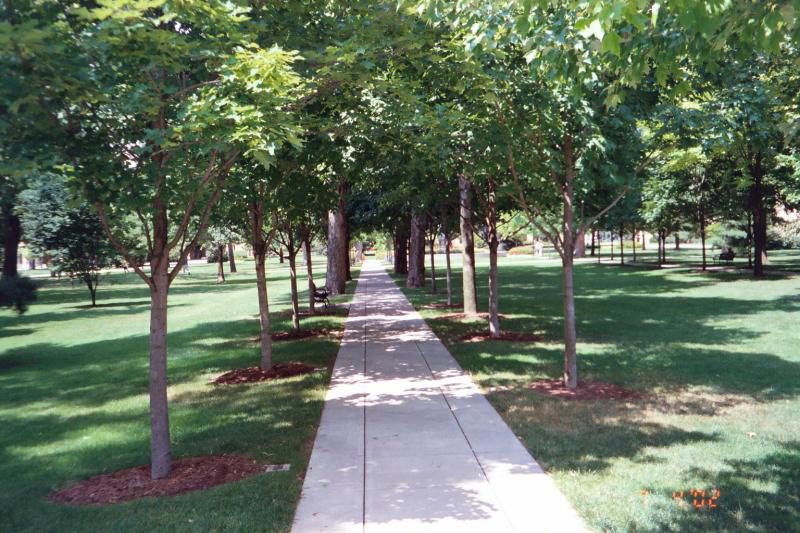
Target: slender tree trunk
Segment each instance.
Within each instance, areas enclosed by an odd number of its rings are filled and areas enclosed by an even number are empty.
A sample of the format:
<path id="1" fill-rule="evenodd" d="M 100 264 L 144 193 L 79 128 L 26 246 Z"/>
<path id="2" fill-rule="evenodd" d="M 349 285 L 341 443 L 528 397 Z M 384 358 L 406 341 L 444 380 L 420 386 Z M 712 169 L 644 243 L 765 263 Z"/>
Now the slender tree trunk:
<path id="1" fill-rule="evenodd" d="M 446 235 L 445 249 L 446 271 L 447 302 L 448 307 L 453 305 L 452 298 L 453 291 L 452 290 L 452 273 L 451 269 L 450 246 L 450 239 Z"/>
<path id="2" fill-rule="evenodd" d="M 19 217 L 12 212 L 10 208 L 5 208 L 3 213 L 5 220 L 4 251 L 2 277 L 14 277 L 18 276 L 18 272 L 17 263 L 19 251 L 19 244 L 21 237 L 21 225 Z"/>
<path id="3" fill-rule="evenodd" d="M 434 255 L 435 257 L 435 240 L 436 236 L 433 232 L 430 241 L 430 254 L 431 276 L 431 294 L 438 294 L 437 286 L 435 266 Z"/>
<path id="4" fill-rule="evenodd" d="M 311 314 L 315 313 L 315 306 L 314 295 L 315 287 L 313 271 L 311 248 L 311 239 L 307 231 L 304 235 L 304 243 L 303 241 L 307 274 L 308 290 L 308 299 L 309 311 Z"/>
<path id="5" fill-rule="evenodd" d="M 614 261 L 614 235 L 613 228 L 610 232 L 611 236 L 611 258 L 610 256 L 611 261 Z"/>
<path id="6" fill-rule="evenodd" d="M 347 257 L 347 246 L 344 220 L 340 210 L 331 210 L 328 215 L 327 269 L 326 274 L 326 286 L 330 291 L 331 294 L 344 294 L 346 287 L 346 272 L 344 269 L 348 262 Z"/>
<path id="7" fill-rule="evenodd" d="M 409 228 L 408 227 L 408 220 L 402 220 L 397 227 L 394 238 L 394 274 L 408 274 L 407 248 Z"/>
<path id="8" fill-rule="evenodd" d="M 229 266 L 229 271 L 236 274 L 237 270 L 234 253 L 234 247 L 233 243 L 228 243 L 227 248 L 228 246 Z"/>
<path id="9" fill-rule="evenodd" d="M 700 233 L 701 237 L 702 257 L 702 269 L 704 272 L 707 268 L 706 243 L 706 228 L 705 213 L 701 208 L 700 217 Z"/>
<path id="10" fill-rule="evenodd" d="M 284 247 L 280 246 L 278 247 L 279 257 L 279 263 L 282 264 L 284 263 L 285 259 L 283 248 Z"/>
<path id="11" fill-rule="evenodd" d="M 633 262 L 635 263 L 637 259 L 636 260 L 637 235 L 635 227 L 634 226 L 632 233 L 632 246 Z"/>
<path id="12" fill-rule="evenodd" d="M 674 249 L 679 251 L 680 247 L 679 232 L 678 234 L 677 230 L 674 236 Z"/>
<path id="13" fill-rule="evenodd" d="M 218 256 L 217 282 L 218 283 L 225 283 L 224 264 L 224 245 L 219 245 L 217 250 Z"/>
<path id="14" fill-rule="evenodd" d="M 299 297 L 297 283 L 297 273 L 296 264 L 297 252 L 290 236 L 290 248 L 287 252 L 290 274 L 291 303 L 292 307 L 292 326 L 293 330 L 300 330 L 299 311 Z"/>
<path id="15" fill-rule="evenodd" d="M 461 239 L 463 247 L 462 258 L 463 312 L 468 315 L 477 315 L 477 297 L 475 279 L 475 266 L 471 195 L 470 182 L 461 174 L 459 180 L 460 220 Z"/>
<path id="16" fill-rule="evenodd" d="M 621 225 L 620 228 L 620 262 L 624 267 L 624 226 Z"/>
<path id="17" fill-rule="evenodd" d="M 151 277 L 152 281 L 149 342 L 150 350 L 149 373 L 149 394 L 151 425 L 151 479 L 161 479 L 167 477 L 171 471 L 170 431 L 169 424 L 167 385 L 167 323 L 169 280 L 169 257 L 167 219 L 167 210 L 158 198 L 154 203 L 155 210 L 153 222 L 153 252 L 151 262 Z"/>
<path id="18" fill-rule="evenodd" d="M 423 217 L 416 215 L 411 218 L 411 239 L 409 253 L 409 272 L 407 277 L 406 286 L 410 288 L 420 288 L 424 286 L 424 264 L 425 230 L 425 225 Z"/>
<path id="19" fill-rule="evenodd" d="M 573 268 L 574 232 L 573 209 L 573 196 L 574 168 L 572 138 L 568 133 L 564 138 L 564 149 L 565 183 L 562 189 L 563 209 L 563 228 L 562 232 L 563 246 L 562 264 L 563 268 L 563 284 L 564 340 L 565 344 L 563 381 L 566 388 L 574 390 L 577 386 L 577 341 L 574 294 Z"/>
<path id="20" fill-rule="evenodd" d="M 594 257 L 596 253 L 596 230 L 592 228 L 591 233 L 591 256 Z"/>
<path id="21" fill-rule="evenodd" d="M 95 286 L 92 280 L 87 280 L 86 284 L 90 292 L 91 304 L 92 307 L 96 307 L 96 284 Z"/>
<path id="22" fill-rule="evenodd" d="M 257 293 L 259 308 L 260 334 L 260 350 L 261 354 L 260 363 L 260 367 L 264 370 L 269 370 L 272 366 L 272 344 L 267 282 L 266 271 L 266 245 L 260 250 L 254 247 L 255 253 L 255 262 L 257 289 Z"/>
<path id="23" fill-rule="evenodd" d="M 488 242 L 490 258 L 489 279 L 489 332 L 491 338 L 499 338 L 501 334 L 499 321 L 498 302 L 499 297 L 497 273 L 497 253 L 499 244 L 497 233 L 496 190 L 496 184 L 494 178 L 490 177 L 488 181 L 488 195 L 486 205 L 487 210 L 486 219 L 489 234 L 488 238 Z"/>
<path id="24" fill-rule="evenodd" d="M 750 166 L 750 174 L 753 179 L 753 183 L 750 188 L 750 202 L 752 213 L 754 252 L 754 262 L 753 271 L 755 276 L 763 276 L 764 272 L 764 264 L 766 260 L 767 226 L 766 210 L 764 204 L 763 177 L 762 156 L 760 152 L 755 154 L 753 162 Z"/>
<path id="25" fill-rule="evenodd" d="M 644 229 L 641 233 L 641 249 L 644 250 L 646 249 L 646 239 L 645 232 Z"/>
<path id="26" fill-rule="evenodd" d="M 753 238 L 752 217 L 752 213 L 748 211 L 747 220 L 747 230 L 746 234 L 747 244 L 748 264 L 748 268 L 753 268 L 753 255 L 752 251 L 753 245 Z"/>

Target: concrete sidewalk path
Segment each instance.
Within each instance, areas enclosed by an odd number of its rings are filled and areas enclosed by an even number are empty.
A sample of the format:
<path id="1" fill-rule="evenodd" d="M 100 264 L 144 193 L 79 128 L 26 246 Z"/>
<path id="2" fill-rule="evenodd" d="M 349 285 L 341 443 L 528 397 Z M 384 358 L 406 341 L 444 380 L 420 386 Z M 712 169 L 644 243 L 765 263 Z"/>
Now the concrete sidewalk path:
<path id="1" fill-rule="evenodd" d="M 406 533 L 433 531 L 473 532 L 538 531 L 569 532 L 587 530 L 577 514 L 435 335 L 377 261 L 371 260 L 363 264 L 331 381 L 294 522 L 293 532 L 375 532 L 394 531 Z"/>

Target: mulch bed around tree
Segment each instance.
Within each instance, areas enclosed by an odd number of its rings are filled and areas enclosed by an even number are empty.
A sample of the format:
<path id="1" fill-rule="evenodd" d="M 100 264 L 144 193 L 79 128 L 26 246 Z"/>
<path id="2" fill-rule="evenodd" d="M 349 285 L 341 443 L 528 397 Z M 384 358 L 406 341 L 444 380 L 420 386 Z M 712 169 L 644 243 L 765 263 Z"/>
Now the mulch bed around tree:
<path id="1" fill-rule="evenodd" d="M 473 320 L 480 319 L 489 320 L 489 313 L 484 312 L 471 315 L 462 312 L 460 313 L 448 313 L 436 316 L 430 318 L 433 320 L 462 320 L 469 319 Z M 506 318 L 506 316 L 500 313 L 499 318 L 502 319 Z"/>
<path id="2" fill-rule="evenodd" d="M 461 304 L 434 303 L 430 303 L 432 304 L 427 304 L 421 307 L 428 309 L 451 308 L 456 309 L 463 309 L 463 305 Z"/>
<path id="3" fill-rule="evenodd" d="M 236 369 L 223 374 L 215 379 L 212 383 L 218 385 L 249 383 L 265 381 L 307 374 L 314 372 L 316 368 L 312 366 L 301 363 L 280 363 L 272 366 L 269 370 L 265 371 L 258 367 L 252 367 Z"/>
<path id="4" fill-rule="evenodd" d="M 110 504 L 150 497 L 167 496 L 204 489 L 223 484 L 237 481 L 275 469 L 275 465 L 260 464 L 244 456 L 232 455 L 215 456 L 211 455 L 177 460 L 173 461 L 171 474 L 168 478 L 159 480 L 150 480 L 150 465 L 144 465 L 90 478 L 60 490 L 51 495 L 51 500 L 56 502 L 77 505 Z"/>
<path id="5" fill-rule="evenodd" d="M 326 328 L 307 328 L 309 329 L 291 330 L 286 332 L 272 333 L 272 341 L 279 341 L 296 340 L 319 336 L 334 336 L 338 337 L 341 336 L 341 331 L 337 330 L 333 330 Z"/>
<path id="6" fill-rule="evenodd" d="M 614 384 L 589 380 L 583 381 L 579 381 L 576 389 L 570 390 L 565 388 L 561 379 L 554 379 L 552 380 L 544 380 L 531 383 L 525 386 L 539 393 L 554 397 L 573 400 L 603 400 L 607 399 L 616 400 L 644 400 L 647 396 L 641 392 Z"/>
<path id="7" fill-rule="evenodd" d="M 480 342 L 488 340 L 497 341 L 520 342 L 536 342 L 541 340 L 543 336 L 531 333 L 509 332 L 502 331 L 500 337 L 492 338 L 487 330 L 481 332 L 475 332 L 462 336 L 461 339 L 464 342 Z"/>

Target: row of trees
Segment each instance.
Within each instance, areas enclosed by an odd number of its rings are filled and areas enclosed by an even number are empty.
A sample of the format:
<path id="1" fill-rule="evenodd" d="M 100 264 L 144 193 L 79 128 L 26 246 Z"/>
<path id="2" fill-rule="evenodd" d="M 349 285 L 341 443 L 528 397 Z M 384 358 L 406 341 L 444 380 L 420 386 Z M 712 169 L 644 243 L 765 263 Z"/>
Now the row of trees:
<path id="1" fill-rule="evenodd" d="M 572 260 L 585 232 L 654 176 L 680 174 L 689 167 L 667 166 L 679 149 L 692 151 L 672 114 L 683 108 L 724 106 L 716 92 L 729 93 L 735 109 L 753 109 L 742 91 L 732 89 L 724 65 L 766 63 L 783 72 L 782 90 L 770 91 L 782 145 L 764 143 L 790 159 L 798 109 L 790 97 L 797 80 L 791 69 L 798 28 L 789 2 L 668 3 L 615 0 L 412 2 L 305 2 L 240 4 L 220 1 L 106 0 L 100 5 L 73 7 L 29 1 L 4 4 L 6 24 L 0 27 L 0 61 L 8 76 L 0 88 L 0 153 L 5 203 L 6 242 L 14 241 L 19 193 L 30 175 L 60 168 L 71 191 L 93 211 L 105 236 L 151 291 L 150 388 L 152 478 L 167 477 L 171 467 L 167 397 L 167 304 L 170 285 L 210 225 L 231 228 L 244 236 L 254 251 L 261 336 L 261 367 L 272 365 L 265 257 L 276 241 L 287 251 L 292 283 L 293 326 L 299 327 L 297 254 L 309 255 L 314 235 L 327 241 L 326 285 L 333 294 L 343 293 L 349 274 L 348 248 L 359 231 L 392 234 L 396 267 L 413 287 L 425 284 L 425 243 L 459 234 L 464 246 L 462 299 L 465 313 L 476 313 L 474 235 L 485 241 L 490 251 L 490 332 L 500 335 L 497 270 L 498 226 L 517 213 L 552 243 L 562 260 L 564 301 L 564 386 L 577 387 L 577 341 Z M 743 180 L 761 176 L 760 192 L 772 160 L 756 150 L 755 136 L 736 145 L 751 149 L 751 167 L 736 163 Z M 127 239 L 133 224 L 150 265 L 136 259 L 142 252 Z M 447 255 L 448 302 L 454 301 Z M 759 230 L 766 203 L 757 201 Z"/>

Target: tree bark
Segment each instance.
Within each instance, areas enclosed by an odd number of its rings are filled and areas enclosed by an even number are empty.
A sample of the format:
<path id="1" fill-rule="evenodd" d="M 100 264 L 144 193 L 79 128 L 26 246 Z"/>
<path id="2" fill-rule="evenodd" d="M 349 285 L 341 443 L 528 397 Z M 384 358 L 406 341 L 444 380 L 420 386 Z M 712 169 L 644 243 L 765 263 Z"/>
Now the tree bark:
<path id="1" fill-rule="evenodd" d="M 596 253 L 596 230 L 592 228 L 591 233 L 591 256 L 594 257 Z"/>
<path id="2" fill-rule="evenodd" d="M 287 252 L 290 274 L 291 301 L 292 309 L 292 326 L 293 330 L 300 330 L 299 311 L 299 297 L 297 285 L 297 278 L 296 261 L 297 253 L 295 249 L 289 249 Z"/>
<path id="3" fill-rule="evenodd" d="M 264 221 L 263 206 L 253 202 L 250 207 L 250 219 L 251 225 L 253 254 L 255 262 L 257 293 L 259 312 L 260 334 L 260 365 L 263 370 L 269 370 L 272 366 L 272 344 L 266 269 L 266 263 L 267 249 L 269 244 L 264 237 L 263 231 Z"/>
<path id="4" fill-rule="evenodd" d="M 641 233 L 641 249 L 644 250 L 646 249 L 646 239 L 645 232 L 644 229 Z"/>
<path id="5" fill-rule="evenodd" d="M 234 247 L 233 243 L 228 243 L 227 248 L 228 248 L 229 264 L 229 269 L 231 273 L 236 273 L 237 270 L 234 253 Z"/>
<path id="6" fill-rule="evenodd" d="M 432 232 L 430 242 L 430 254 L 431 276 L 431 294 L 437 294 L 437 286 L 434 255 L 435 257 L 435 241 L 436 237 L 435 232 Z"/>
<path id="7" fill-rule="evenodd" d="M 407 248 L 409 229 L 407 220 L 404 220 L 397 226 L 394 237 L 394 274 L 408 274 Z"/>
<path id="8" fill-rule="evenodd" d="M 575 245 L 575 258 L 583 258 L 586 254 L 585 235 L 577 235 Z"/>
<path id="9" fill-rule="evenodd" d="M 219 245 L 217 250 L 218 256 L 217 282 L 218 283 L 225 283 L 224 264 L 224 245 Z"/>
<path id="10" fill-rule="evenodd" d="M 635 263 L 637 259 L 636 257 L 637 237 L 636 239 L 637 235 L 636 229 L 634 226 L 632 233 L 632 246 L 633 262 Z"/>
<path id="11" fill-rule="evenodd" d="M 283 248 L 280 246 L 278 247 L 279 259 L 279 263 L 282 264 L 284 263 L 285 259 Z"/>
<path id="12" fill-rule="evenodd" d="M 151 262 L 151 302 L 149 343 L 150 349 L 149 372 L 149 394 L 151 425 L 151 478 L 155 480 L 167 477 L 171 471 L 170 431 L 169 424 L 167 386 L 167 322 L 169 279 L 169 256 L 167 222 L 167 210 L 158 197 L 154 202 L 153 237 L 153 250 Z"/>
<path id="13" fill-rule="evenodd" d="M 496 187 L 495 181 L 493 177 L 489 177 L 488 182 L 488 193 L 486 205 L 486 220 L 489 234 L 488 239 L 490 268 L 489 269 L 489 332 L 491 338 L 499 338 L 501 334 L 499 320 L 498 303 L 499 295 L 497 273 L 497 252 L 499 244 L 497 233 Z"/>
<path id="14" fill-rule="evenodd" d="M 701 206 L 700 213 L 700 233 L 701 237 L 702 257 L 702 271 L 706 271 L 707 267 L 706 246 L 706 225 L 704 209 Z"/>
<path id="15" fill-rule="evenodd" d="M 752 214 L 754 253 L 754 259 L 753 272 L 755 276 L 763 276 L 766 259 L 767 229 L 767 215 L 764 202 L 762 155 L 759 151 L 753 156 L 753 161 L 750 165 L 750 173 L 754 183 L 750 186 L 749 197 Z"/>
<path id="16" fill-rule="evenodd" d="M 470 182 L 463 175 L 459 175 L 460 224 L 461 238 L 463 247 L 462 256 L 462 279 L 463 301 L 463 312 L 468 315 L 477 315 L 477 297 L 475 279 L 474 239 L 473 232 Z"/>
<path id="17" fill-rule="evenodd" d="M 14 277 L 18 276 L 18 269 L 17 265 L 19 250 L 19 244 L 21 237 L 21 223 L 19 217 L 9 209 L 4 209 L 5 226 L 3 266 L 2 277 Z"/>
<path id="18" fill-rule="evenodd" d="M 345 247 L 344 262 L 345 281 L 352 281 L 351 268 L 351 259 L 350 255 L 351 251 L 351 238 L 350 229 L 347 222 L 345 210 L 342 210 L 342 216 L 344 221 L 345 233 Z"/>
<path id="19" fill-rule="evenodd" d="M 315 306 L 314 295 L 315 287 L 312 262 L 310 237 L 307 231 L 304 235 L 304 250 L 307 274 L 308 288 L 309 311 L 312 315 L 315 311 Z"/>
<path id="20" fill-rule="evenodd" d="M 674 236 L 674 249 L 679 251 L 680 247 L 679 232 L 678 234 L 677 230 Z"/>
<path id="21" fill-rule="evenodd" d="M 619 235 L 620 239 L 620 264 L 624 266 L 624 226 L 620 225 L 620 231 Z"/>
<path id="22" fill-rule="evenodd" d="M 451 268 L 450 245 L 450 239 L 446 236 L 445 248 L 446 270 L 447 306 L 453 306 L 452 297 L 452 272 Z"/>
<path id="23" fill-rule="evenodd" d="M 573 198 L 574 168 L 572 138 L 570 134 L 565 134 L 563 147 L 565 171 L 562 193 L 563 203 L 563 227 L 562 231 L 563 245 L 562 263 L 563 269 L 563 284 L 564 340 L 565 344 L 563 381 L 566 388 L 574 390 L 577 386 L 577 339 L 575 315 L 573 268 L 574 231 L 573 210 Z"/>
<path id="24" fill-rule="evenodd" d="M 424 286 L 424 279 L 425 275 L 424 270 L 425 224 L 423 217 L 414 214 L 411 220 L 411 231 L 409 255 L 409 272 L 407 276 L 406 286 L 410 288 L 420 288 Z"/>
<path id="25" fill-rule="evenodd" d="M 748 267 L 749 268 L 753 268 L 753 254 L 752 250 L 753 246 L 753 238 L 752 217 L 752 213 L 748 212 L 746 237 L 747 241 Z"/>
<path id="26" fill-rule="evenodd" d="M 346 274 L 345 267 L 348 263 L 347 256 L 347 246 L 344 220 L 340 210 L 331 210 L 328 214 L 327 270 L 326 275 L 326 286 L 332 295 L 345 294 L 346 284 Z"/>

